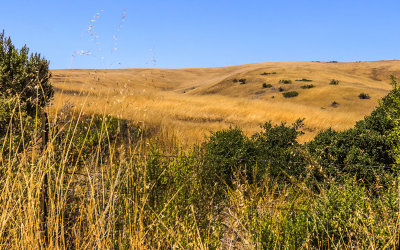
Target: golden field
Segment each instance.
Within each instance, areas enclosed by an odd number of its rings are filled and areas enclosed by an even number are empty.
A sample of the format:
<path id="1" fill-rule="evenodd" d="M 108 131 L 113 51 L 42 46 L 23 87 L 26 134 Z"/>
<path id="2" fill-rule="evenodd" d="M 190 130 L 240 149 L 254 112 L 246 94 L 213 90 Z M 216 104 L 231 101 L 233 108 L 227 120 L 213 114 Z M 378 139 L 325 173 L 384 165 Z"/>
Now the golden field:
<path id="1" fill-rule="evenodd" d="M 300 118 L 305 118 L 304 134 L 301 138 L 302 142 L 312 139 L 319 131 L 331 127 L 337 130 L 343 130 L 352 126 L 375 108 L 379 99 L 387 94 L 391 87 L 390 75 L 400 76 L 400 61 L 376 61 L 372 62 L 336 63 L 314 62 L 282 62 L 258 63 L 228 67 L 208 68 L 176 69 L 62 69 L 52 70 L 52 82 L 56 91 L 52 111 L 60 110 L 67 102 L 86 113 L 106 113 L 154 128 L 175 138 L 184 145 L 200 143 L 209 132 L 237 125 L 249 134 L 259 131 L 260 125 L 270 120 L 275 123 L 285 122 L 291 123 Z M 297 91 L 299 96 L 291 98 L 283 98 L 282 93 L 287 91 Z M 367 93 L 371 99 L 361 99 L 357 96 L 361 93 Z M 312 84 L 316 87 L 302 90 L 301 85 Z M 339 85 L 329 85 L 332 79 L 340 80 Z M 281 84 L 278 80 L 292 80 L 292 84 Z M 263 88 L 262 83 L 271 84 L 273 88 Z M 311 82 L 295 81 L 304 78 L 311 80 Z M 246 79 L 246 84 L 240 84 L 239 79 Z M 278 87 L 284 88 L 284 92 L 279 92 Z M 332 106 L 333 101 L 339 104 Z"/>

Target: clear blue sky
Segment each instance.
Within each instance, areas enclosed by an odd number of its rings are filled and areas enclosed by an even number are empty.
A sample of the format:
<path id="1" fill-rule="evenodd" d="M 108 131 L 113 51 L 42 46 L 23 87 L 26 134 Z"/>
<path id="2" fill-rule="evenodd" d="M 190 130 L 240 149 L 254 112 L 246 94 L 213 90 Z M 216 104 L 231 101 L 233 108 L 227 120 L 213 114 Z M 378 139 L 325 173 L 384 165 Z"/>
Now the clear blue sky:
<path id="1" fill-rule="evenodd" d="M 113 0 L 93 1 L 85 0 L 47 0 L 1 0 L 0 5 L 0 28 L 5 30 L 6 36 L 10 36 L 16 46 L 20 47 L 25 44 L 34 52 L 39 52 L 51 62 L 51 68 L 141 68 L 145 67 L 172 68 L 225 66 L 259 62 L 284 61 L 311 61 L 316 60 L 359 61 L 400 59 L 400 0 L 249 0 Z M 92 29 L 86 32 L 92 24 Z"/>

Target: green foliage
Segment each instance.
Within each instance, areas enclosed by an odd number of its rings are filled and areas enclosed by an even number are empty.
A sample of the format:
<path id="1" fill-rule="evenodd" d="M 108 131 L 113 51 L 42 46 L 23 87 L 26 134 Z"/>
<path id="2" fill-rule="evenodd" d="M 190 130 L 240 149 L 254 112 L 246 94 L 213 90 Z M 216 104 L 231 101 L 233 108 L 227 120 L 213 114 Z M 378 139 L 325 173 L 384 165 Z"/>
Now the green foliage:
<path id="1" fill-rule="evenodd" d="M 256 150 L 253 142 L 245 135 L 241 129 L 237 128 L 229 128 L 229 129 L 216 132 L 211 134 L 204 146 L 205 146 L 205 154 L 207 163 L 204 169 L 205 173 L 202 175 L 213 183 L 217 183 L 221 187 L 227 184 L 231 186 L 233 174 L 236 170 L 245 171 L 246 167 L 246 163 L 250 162 L 255 159 L 256 154 Z M 252 167 L 252 164 L 248 165 Z M 251 173 L 250 169 L 249 173 Z"/>
<path id="2" fill-rule="evenodd" d="M 339 84 L 339 80 L 333 79 L 332 79 L 329 84 L 332 85 L 338 85 Z"/>
<path id="3" fill-rule="evenodd" d="M 295 81 L 300 81 L 307 82 L 311 82 L 312 80 L 304 78 L 300 79 L 296 79 Z"/>
<path id="4" fill-rule="evenodd" d="M 207 174 L 203 174 L 214 183 L 225 184 L 231 185 L 233 174 L 236 170 L 247 175 L 249 182 L 257 181 L 258 182 L 262 181 L 266 173 L 273 180 L 277 179 L 287 181 L 287 175 L 299 177 L 304 173 L 304 160 L 302 155 L 298 153 L 296 148 L 300 146 L 296 140 L 298 136 L 304 133 L 299 130 L 303 125 L 302 120 L 300 120 L 288 127 L 285 123 L 274 126 L 269 121 L 262 126 L 262 131 L 255 134 L 250 138 L 243 134 L 242 130 L 235 128 L 219 131 L 211 135 L 205 145 L 206 154 L 205 155 L 207 163 L 204 170 Z"/>
<path id="5" fill-rule="evenodd" d="M 309 85 L 304 85 L 300 87 L 303 89 L 308 89 L 316 87 L 312 84 L 307 84 Z"/>
<path id="6" fill-rule="evenodd" d="M 37 108 L 41 108 L 48 104 L 54 93 L 50 80 L 51 74 L 49 70 L 49 62 L 36 53 L 28 55 L 30 50 L 25 46 L 24 46 L 19 50 L 13 45 L 10 38 L 6 38 L 3 31 L 0 35 L 0 94 L 5 98 L 11 98 L 18 95 L 20 101 L 26 104 L 26 108 L 29 115 L 33 116 L 36 112 Z"/>
<path id="7" fill-rule="evenodd" d="M 233 83 L 237 83 L 239 81 L 236 79 L 237 78 L 233 79 Z"/>
<path id="8" fill-rule="evenodd" d="M 239 79 L 239 83 L 242 84 L 246 84 L 246 79 L 242 78 L 243 79 Z"/>
<path id="9" fill-rule="evenodd" d="M 272 88 L 272 84 L 263 83 L 262 86 L 264 88 Z"/>
<path id="10" fill-rule="evenodd" d="M 334 178 L 340 178 L 341 173 L 349 173 L 356 176 L 359 180 L 364 182 L 368 185 L 377 182 L 377 172 L 379 175 L 380 185 L 386 185 L 386 175 L 392 172 L 391 167 L 383 168 L 396 162 L 397 154 L 400 143 L 399 137 L 397 135 L 397 122 L 400 117 L 400 89 L 393 89 L 390 93 L 381 100 L 378 107 L 368 116 L 362 120 L 357 122 L 353 128 L 340 132 L 329 129 L 318 134 L 312 141 L 307 144 L 309 151 L 326 169 Z M 367 166 L 383 166 L 377 168 Z"/>
<path id="11" fill-rule="evenodd" d="M 276 72 L 263 72 L 263 73 L 259 75 L 265 75 L 276 74 Z"/>
<path id="12" fill-rule="evenodd" d="M 281 92 L 285 91 L 285 89 L 281 87 L 280 88 L 279 86 L 278 91 Z"/>
<path id="13" fill-rule="evenodd" d="M 332 108 L 333 107 L 336 107 L 340 104 L 338 102 L 334 101 L 331 103 Z"/>
<path id="14" fill-rule="evenodd" d="M 358 97 L 360 98 L 358 99 L 370 99 L 370 96 L 366 93 L 360 93 Z"/>
<path id="15" fill-rule="evenodd" d="M 291 80 L 287 80 L 283 79 L 284 80 L 279 80 L 279 83 L 287 84 L 291 84 L 293 82 Z"/>
<path id="16" fill-rule="evenodd" d="M 298 96 L 298 92 L 296 91 L 290 91 L 288 92 L 284 92 L 283 95 L 285 98 L 289 98 Z"/>

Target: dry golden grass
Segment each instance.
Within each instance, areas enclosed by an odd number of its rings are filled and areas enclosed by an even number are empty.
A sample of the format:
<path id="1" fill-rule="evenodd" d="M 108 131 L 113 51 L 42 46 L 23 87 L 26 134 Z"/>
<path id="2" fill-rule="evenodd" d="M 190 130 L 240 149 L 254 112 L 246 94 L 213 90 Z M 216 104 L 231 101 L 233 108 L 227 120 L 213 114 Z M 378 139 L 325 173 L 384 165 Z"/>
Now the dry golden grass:
<path id="1" fill-rule="evenodd" d="M 53 108 L 58 109 L 67 102 L 72 103 L 77 107 L 85 106 L 84 111 L 91 113 L 107 113 L 123 118 L 162 128 L 162 130 L 175 135 L 180 142 L 187 145 L 201 142 L 209 132 L 232 126 L 239 126 L 250 134 L 259 130 L 259 126 L 270 119 L 276 124 L 282 121 L 290 123 L 299 118 L 306 118 L 302 141 L 310 140 L 318 131 L 331 127 L 340 131 L 353 126 L 355 122 L 371 112 L 377 104 L 377 100 L 384 96 L 391 89 L 390 74 L 400 75 L 400 61 L 380 61 L 376 62 L 343 63 L 287 62 L 261 63 L 218 68 L 180 69 L 129 69 L 107 70 L 74 69 L 68 70 L 53 70 L 53 84 L 57 88 Z M 284 98 L 278 89 L 281 85 L 285 90 L 294 90 L 299 92 L 299 96 L 292 98 Z M 301 90 L 300 86 L 311 83 L 296 81 L 303 78 L 311 79 L 315 88 Z M 372 97 L 368 100 L 362 100 L 357 97 L 363 91 Z M 279 84 L 279 79 L 291 79 L 293 84 Z M 234 83 L 233 79 L 247 79 L 247 84 Z M 334 86 L 328 84 L 333 79 L 339 80 L 341 84 Z M 262 88 L 262 83 L 272 83 L 272 88 Z M 277 72 L 270 75 L 260 75 L 264 72 Z M 340 104 L 336 107 L 330 106 L 333 101 Z"/>

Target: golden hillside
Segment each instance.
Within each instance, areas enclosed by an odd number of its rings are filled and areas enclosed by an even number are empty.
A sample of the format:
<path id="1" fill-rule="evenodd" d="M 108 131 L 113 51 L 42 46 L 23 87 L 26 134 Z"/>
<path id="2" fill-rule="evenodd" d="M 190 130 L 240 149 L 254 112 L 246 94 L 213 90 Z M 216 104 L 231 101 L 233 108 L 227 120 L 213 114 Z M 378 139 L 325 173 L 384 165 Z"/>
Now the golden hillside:
<path id="1" fill-rule="evenodd" d="M 384 96 L 391 88 L 390 74 L 400 76 L 400 61 L 377 61 L 372 62 L 338 63 L 308 62 L 283 62 L 259 63 L 227 67 L 182 69 L 122 69 L 104 70 L 84 69 L 52 70 L 53 76 L 52 81 L 56 89 L 53 109 L 60 109 L 66 102 L 73 103 L 76 108 L 82 107 L 84 113 L 106 113 L 154 127 L 162 128 L 164 132 L 173 133 L 181 142 L 190 144 L 202 141 L 209 131 L 225 128 L 231 125 L 240 127 L 250 134 L 259 131 L 259 125 L 269 120 L 278 123 L 282 121 L 292 123 L 298 118 L 306 118 L 303 141 L 311 139 L 318 131 L 330 127 L 340 130 L 353 126 L 355 122 L 371 112 L 377 104 L 377 100 Z M 298 91 L 298 97 L 284 98 L 282 94 L 288 91 Z M 371 99 L 361 99 L 357 96 L 361 93 L 367 93 Z M 338 85 L 329 85 L 332 79 L 340 80 Z M 304 89 L 300 86 L 313 84 L 314 88 Z M 278 83 L 281 80 L 292 80 L 291 84 Z M 273 85 L 269 88 L 263 88 L 263 83 Z M 246 79 L 245 84 L 241 84 L 240 79 Z M 297 81 L 295 80 L 307 79 L 313 81 Z M 279 87 L 284 88 L 281 93 Z"/>

